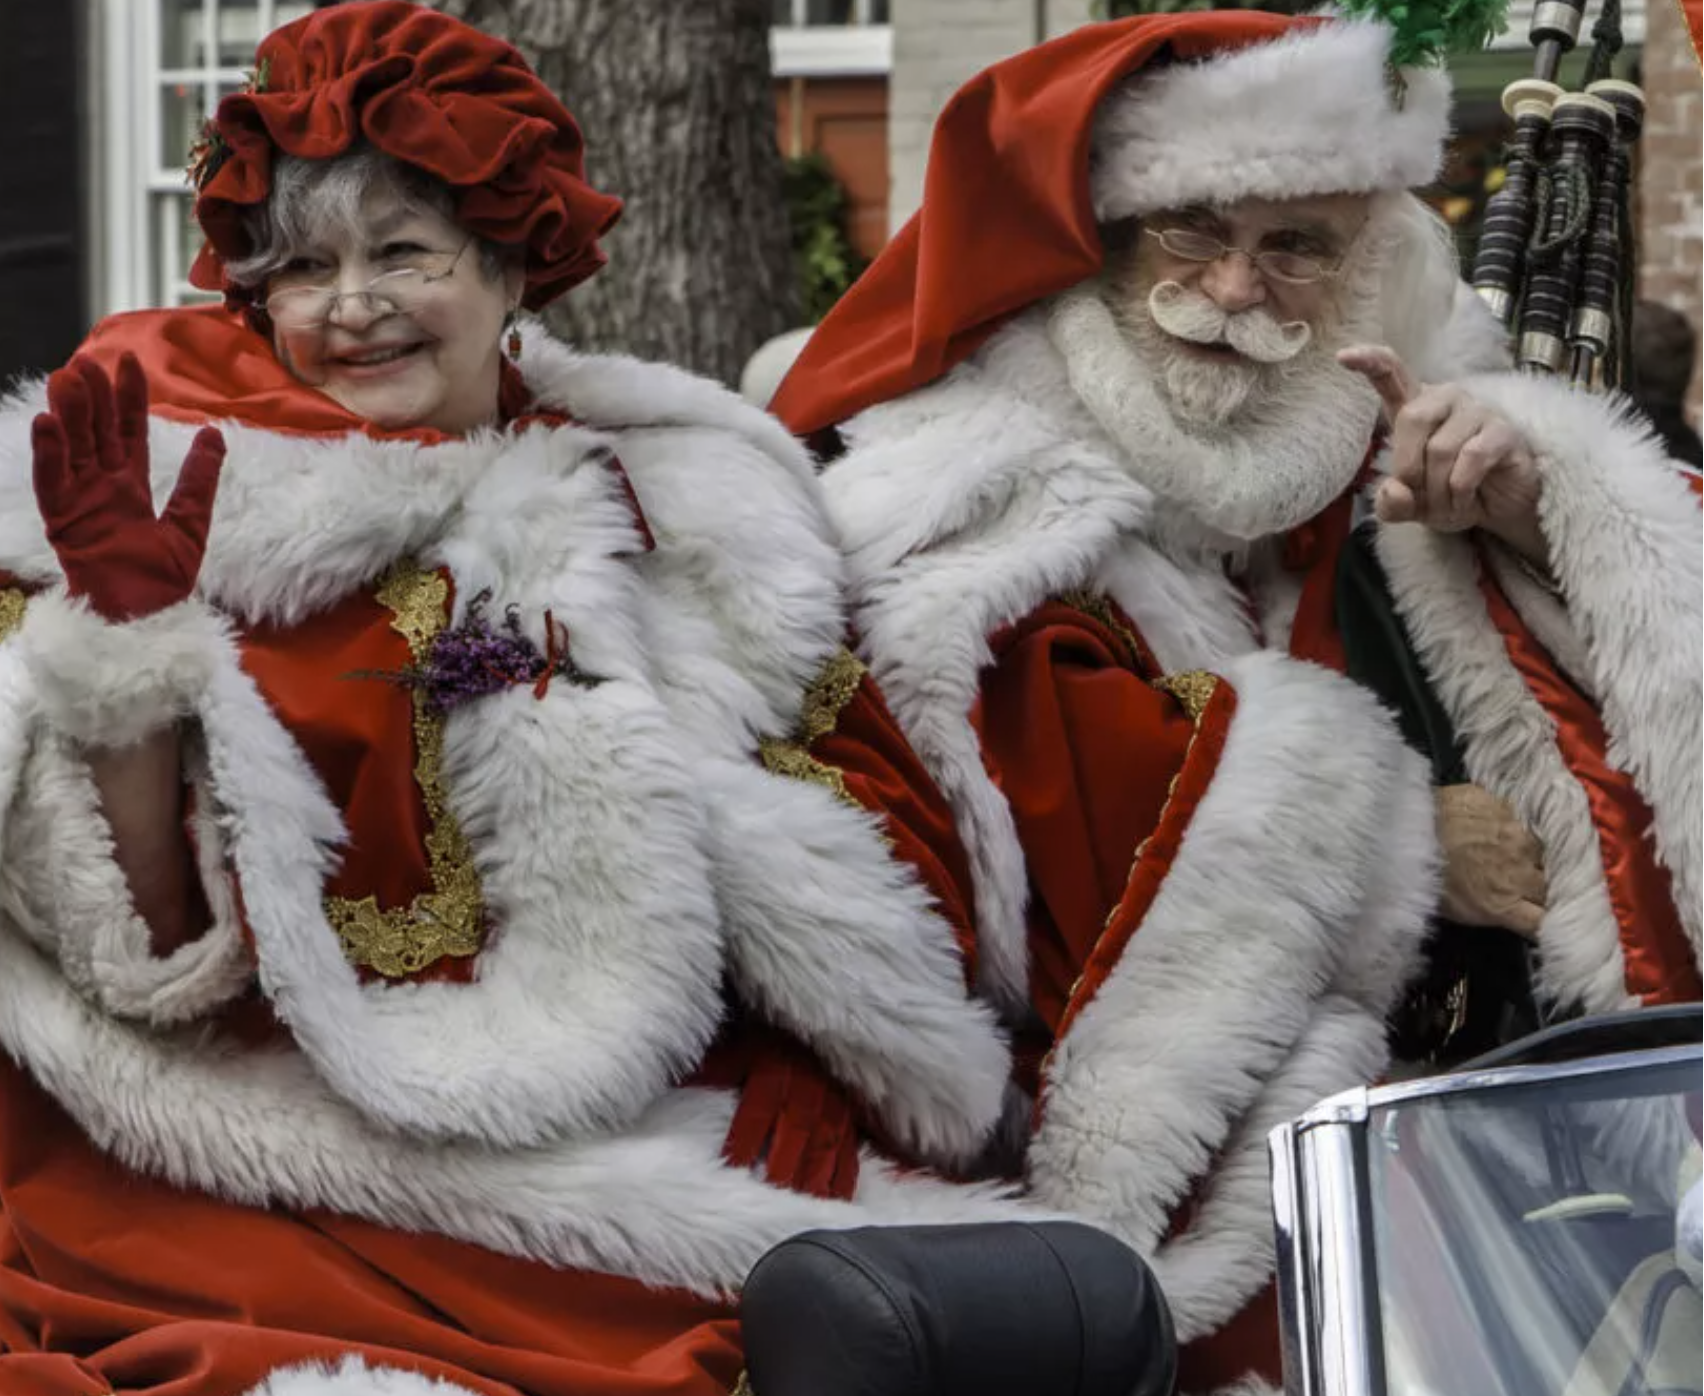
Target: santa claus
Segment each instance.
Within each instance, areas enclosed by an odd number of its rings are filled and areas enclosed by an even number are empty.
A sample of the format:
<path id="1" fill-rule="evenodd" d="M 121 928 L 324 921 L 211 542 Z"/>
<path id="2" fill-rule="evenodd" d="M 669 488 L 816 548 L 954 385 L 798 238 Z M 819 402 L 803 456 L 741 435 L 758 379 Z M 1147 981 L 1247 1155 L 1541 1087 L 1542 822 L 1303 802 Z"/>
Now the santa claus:
<path id="1" fill-rule="evenodd" d="M 1223 12 L 1152 17 L 1084 29 L 990 69 L 957 93 L 936 127 L 922 209 L 817 331 L 772 406 L 828 457 L 827 491 L 850 558 L 861 648 L 902 726 L 948 796 L 973 862 L 980 976 L 1028 1047 L 1043 1122 L 1027 1171 L 1040 1194 L 1094 1198 L 1093 1215 L 1155 1257 L 1185 1340 L 1221 1335 L 1186 1358 L 1186 1388 L 1233 1379 L 1250 1361 L 1269 1237 L 1262 1193 L 1264 1129 L 1291 1109 L 1386 1069 L 1386 1024 L 1432 914 L 1529 944 L 1531 992 L 1545 1015 L 1698 998 L 1700 868 L 1700 529 L 1692 484 L 1616 401 L 1508 370 L 1502 332 L 1459 281 L 1449 232 L 1409 191 L 1437 176 L 1450 113 L 1442 68 L 1397 66 L 1385 25 Z M 1473 953 L 1440 1004 L 1459 1014 L 1482 966 Z M 1432 764 L 1429 781 L 1374 692 Z M 1047 1129 L 1069 1117 L 1085 1124 L 1059 1149 Z"/>

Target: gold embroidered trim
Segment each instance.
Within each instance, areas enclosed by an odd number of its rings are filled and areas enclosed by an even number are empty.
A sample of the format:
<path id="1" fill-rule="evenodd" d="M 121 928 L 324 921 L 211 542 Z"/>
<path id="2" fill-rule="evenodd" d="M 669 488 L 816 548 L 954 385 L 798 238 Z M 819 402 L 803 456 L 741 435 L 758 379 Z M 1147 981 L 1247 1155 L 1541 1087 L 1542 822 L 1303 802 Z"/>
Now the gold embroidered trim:
<path id="1" fill-rule="evenodd" d="M 0 588 L 0 641 L 3 641 L 19 628 L 24 618 L 28 599 L 25 592 L 17 588 Z"/>
<path id="2" fill-rule="evenodd" d="M 759 744 L 759 755 L 765 768 L 774 774 L 822 785 L 844 802 L 862 809 L 851 795 L 840 771 L 810 755 L 809 747 L 835 730 L 841 713 L 852 700 L 866 672 L 864 664 L 843 647 L 828 660 L 803 697 L 799 718 L 792 733 L 787 739 L 763 738 Z"/>
<path id="3" fill-rule="evenodd" d="M 835 730 L 841 713 L 852 700 L 866 672 L 866 666 L 847 649 L 841 648 L 827 661 L 819 675 L 806 690 L 797 727 L 798 740 L 807 747 Z"/>
<path id="4" fill-rule="evenodd" d="M 773 774 L 822 785 L 830 790 L 838 799 L 855 805 L 841 772 L 811 756 L 808 751 L 797 743 L 764 737 L 759 744 L 759 754 L 765 768 Z"/>
<path id="5" fill-rule="evenodd" d="M 1147 647 L 1118 614 L 1104 595 L 1085 589 L 1073 589 L 1059 594 L 1060 602 L 1093 618 L 1120 637 L 1139 661 L 1145 660 L 1148 653 Z"/>
<path id="6" fill-rule="evenodd" d="M 470 845 L 448 805 L 442 774 L 444 722 L 428 708 L 423 692 L 416 688 L 411 694 L 416 754 L 414 774 L 430 822 L 425 841 L 433 890 L 417 895 L 407 908 L 380 909 L 373 895 L 357 900 L 327 897 L 324 910 L 350 961 L 389 978 L 407 978 L 445 957 L 475 955 L 484 943 L 485 904 Z M 430 644 L 447 622 L 448 583 L 438 574 L 404 562 L 384 577 L 375 598 L 393 611 L 392 627 L 407 640 L 415 665 L 423 663 Z"/>
<path id="7" fill-rule="evenodd" d="M 1152 681 L 1152 686 L 1176 698 L 1190 719 L 1197 723 L 1221 680 L 1217 675 L 1201 670 L 1189 670 L 1167 675 Z"/>
<path id="8" fill-rule="evenodd" d="M 755 1396 L 751 1385 L 748 1372 L 742 1369 L 729 1396 Z"/>
<path id="9" fill-rule="evenodd" d="M 1151 681 L 1151 686 L 1176 698 L 1190 719 L 1197 723 L 1220 680 L 1217 675 L 1201 670 L 1190 670 L 1164 676 Z M 1121 637 L 1139 657 L 1147 654 L 1146 646 L 1121 619 L 1108 600 L 1101 594 L 1083 589 L 1074 589 L 1060 594 L 1059 601 L 1095 619 Z"/>

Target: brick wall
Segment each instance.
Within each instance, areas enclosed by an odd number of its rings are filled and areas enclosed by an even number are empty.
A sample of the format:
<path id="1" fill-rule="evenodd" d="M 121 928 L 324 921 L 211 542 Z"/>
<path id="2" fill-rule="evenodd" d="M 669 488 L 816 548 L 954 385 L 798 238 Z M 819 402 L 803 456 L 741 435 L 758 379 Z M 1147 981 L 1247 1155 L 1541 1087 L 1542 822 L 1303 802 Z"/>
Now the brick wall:
<path id="1" fill-rule="evenodd" d="M 912 215 L 921 200 L 929 139 L 937 114 L 955 90 L 983 68 L 1028 46 L 1076 27 L 1090 18 L 1091 0 L 904 0 L 893 8 L 893 49 L 888 132 L 890 167 L 889 228 L 894 231 Z"/>
<path id="2" fill-rule="evenodd" d="M 1704 247 L 1704 153 L 1701 149 L 1701 73 L 1676 0 L 1649 0 L 1643 59 L 1643 80 L 1647 101 L 1646 126 L 1640 143 L 1636 211 L 1640 254 L 1638 293 L 1686 313 L 1696 328 L 1700 325 Z M 1688 403 L 1696 423 L 1700 405 L 1700 377 L 1696 365 Z"/>

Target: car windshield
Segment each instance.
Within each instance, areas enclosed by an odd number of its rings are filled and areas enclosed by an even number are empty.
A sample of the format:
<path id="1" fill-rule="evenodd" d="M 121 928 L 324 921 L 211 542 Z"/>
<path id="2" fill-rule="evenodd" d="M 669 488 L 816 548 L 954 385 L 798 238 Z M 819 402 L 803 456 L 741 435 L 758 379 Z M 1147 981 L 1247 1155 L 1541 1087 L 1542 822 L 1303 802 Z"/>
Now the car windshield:
<path id="1" fill-rule="evenodd" d="M 1367 1169 L 1387 1396 L 1640 1396 L 1701 1392 L 1699 1071 L 1695 1059 L 1421 1098 L 1375 1107 L 1369 1119 Z"/>

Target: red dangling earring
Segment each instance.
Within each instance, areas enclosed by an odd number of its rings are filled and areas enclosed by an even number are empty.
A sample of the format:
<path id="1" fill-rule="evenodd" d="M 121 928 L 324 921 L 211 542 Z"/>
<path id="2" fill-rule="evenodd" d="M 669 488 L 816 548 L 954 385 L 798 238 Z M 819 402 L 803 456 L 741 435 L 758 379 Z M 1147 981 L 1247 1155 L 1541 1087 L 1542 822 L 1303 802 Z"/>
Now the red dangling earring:
<path id="1" fill-rule="evenodd" d="M 523 345 L 521 334 L 518 325 L 511 316 L 507 340 L 507 351 L 511 360 L 518 360 L 521 356 Z"/>

